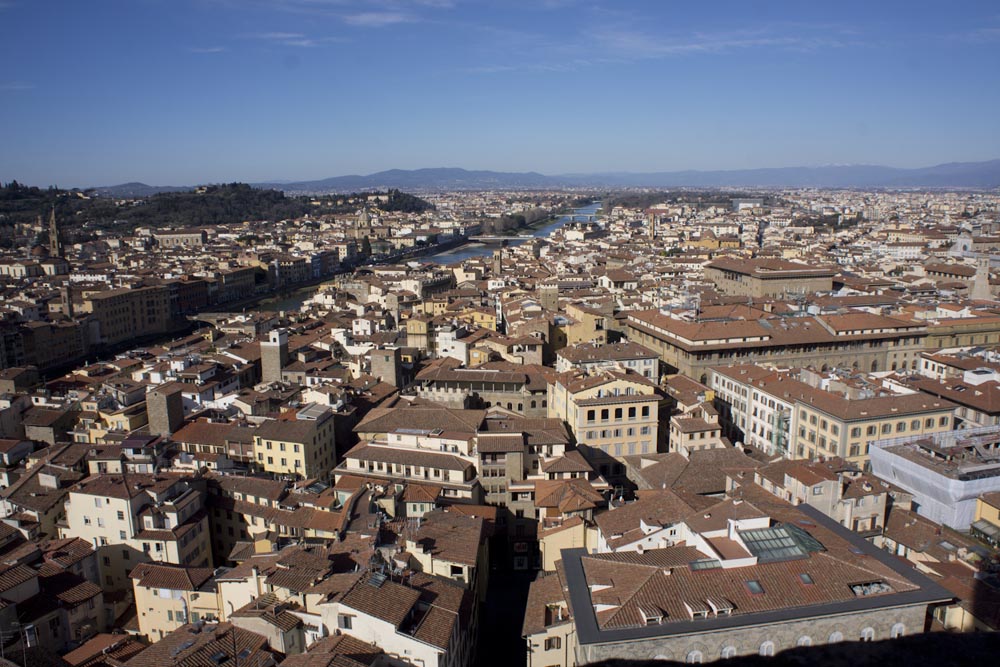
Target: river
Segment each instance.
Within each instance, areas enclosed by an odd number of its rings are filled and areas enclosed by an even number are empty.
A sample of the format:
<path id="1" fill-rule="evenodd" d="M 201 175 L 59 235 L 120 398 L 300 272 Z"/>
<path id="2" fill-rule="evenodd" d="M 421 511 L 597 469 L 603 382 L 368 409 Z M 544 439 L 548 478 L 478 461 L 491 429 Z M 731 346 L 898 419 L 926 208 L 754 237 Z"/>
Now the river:
<path id="1" fill-rule="evenodd" d="M 498 248 L 499 244 L 491 243 L 487 244 L 472 242 L 448 251 L 429 256 L 426 259 L 442 264 L 448 264 L 461 261 L 475 257 L 491 255 L 494 249 Z M 560 228 L 572 220 L 572 215 L 563 215 L 537 229 L 529 236 L 539 238 L 548 237 L 551 233 Z M 584 207 L 574 209 L 574 213 L 578 215 L 593 215 L 601 207 L 601 202 L 595 202 Z M 512 237 L 508 244 L 513 247 L 522 243 L 527 239 Z"/>
<path id="2" fill-rule="evenodd" d="M 289 311 L 298 311 L 304 302 L 313 296 L 321 287 L 314 286 L 296 290 L 290 293 L 264 300 L 255 306 L 246 308 L 248 310 Z M 499 244 L 470 242 L 448 251 L 421 258 L 441 264 L 448 264 L 475 257 L 491 255 L 494 249 L 499 247 Z M 534 230 L 530 236 L 537 238 L 545 238 L 572 220 L 573 214 L 559 216 L 554 220 Z M 601 206 L 600 201 L 573 210 L 576 215 L 594 215 Z M 512 237 L 509 246 L 519 245 L 528 239 Z"/>

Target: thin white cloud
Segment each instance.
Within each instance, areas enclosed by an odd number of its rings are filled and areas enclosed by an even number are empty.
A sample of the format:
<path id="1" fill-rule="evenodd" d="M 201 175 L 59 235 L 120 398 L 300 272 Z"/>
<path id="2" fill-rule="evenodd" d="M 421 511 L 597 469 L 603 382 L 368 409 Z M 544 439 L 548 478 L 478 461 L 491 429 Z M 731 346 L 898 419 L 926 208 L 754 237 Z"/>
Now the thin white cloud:
<path id="1" fill-rule="evenodd" d="M 613 55 L 640 59 L 699 53 L 721 53 L 744 49 L 767 47 L 800 48 L 813 43 L 809 39 L 796 36 L 788 36 L 749 32 L 739 33 L 696 33 L 681 39 L 652 35 L 640 31 L 618 28 L 607 28 L 593 31 L 591 35 L 597 44 Z"/>
<path id="2" fill-rule="evenodd" d="M 975 30 L 956 36 L 959 40 L 977 43 L 986 43 L 1000 40 L 1000 27 L 988 27 Z"/>
<path id="3" fill-rule="evenodd" d="M 373 11 L 371 12 L 363 12 L 344 16 L 344 22 L 352 26 L 377 28 L 411 22 L 416 19 L 412 16 L 403 12 L 387 11 Z"/>
<path id="4" fill-rule="evenodd" d="M 305 38 L 305 34 L 294 32 L 265 32 L 261 33 L 251 33 L 246 36 L 253 39 L 258 39 L 270 41 L 281 41 L 295 39 L 301 39 Z"/>
<path id="5" fill-rule="evenodd" d="M 0 82 L 0 92 L 10 92 L 31 90 L 35 88 L 35 84 L 17 81 L 10 82 Z"/>
<path id="6" fill-rule="evenodd" d="M 344 39 L 337 37 L 325 37 L 321 38 L 311 37 L 303 33 L 274 31 L 275 32 L 252 33 L 243 35 L 243 37 L 267 42 L 272 44 L 291 47 L 304 48 L 310 48 L 317 47 L 325 43 L 344 42 Z"/>
<path id="7" fill-rule="evenodd" d="M 556 73 L 574 71 L 595 64 L 591 61 L 580 59 L 567 62 L 539 63 L 527 63 L 512 65 L 501 64 L 478 66 L 467 68 L 463 71 L 472 74 L 481 74 L 485 75 L 515 72 Z"/>
<path id="8" fill-rule="evenodd" d="M 193 47 L 188 49 L 189 53 L 200 54 L 216 54 L 225 52 L 227 49 L 221 46 L 213 46 L 211 47 Z"/>
<path id="9" fill-rule="evenodd" d="M 550 72 L 573 71 L 600 65 L 621 65 L 646 60 L 691 56 L 723 56 L 750 50 L 776 50 L 799 53 L 814 53 L 818 51 L 866 45 L 856 37 L 857 31 L 844 26 L 770 23 L 739 30 L 724 32 L 694 31 L 686 33 L 654 33 L 641 28 L 633 17 L 617 16 L 612 21 L 592 23 L 592 28 L 579 31 L 562 40 L 536 39 L 527 34 L 519 36 L 519 47 L 505 52 L 519 54 L 515 60 L 494 57 L 479 65 L 473 65 L 461 70 L 468 73 L 489 75 L 510 72 Z"/>

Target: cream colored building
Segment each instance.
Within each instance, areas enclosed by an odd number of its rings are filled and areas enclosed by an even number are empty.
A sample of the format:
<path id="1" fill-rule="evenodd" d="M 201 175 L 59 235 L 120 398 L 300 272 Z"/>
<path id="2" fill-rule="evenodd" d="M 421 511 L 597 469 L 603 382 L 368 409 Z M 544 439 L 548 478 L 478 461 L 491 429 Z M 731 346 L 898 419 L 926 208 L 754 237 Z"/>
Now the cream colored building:
<path id="1" fill-rule="evenodd" d="M 282 414 L 279 419 L 266 421 L 256 431 L 253 438 L 254 461 L 261 470 L 277 475 L 293 475 L 299 478 L 315 478 L 326 479 L 336 462 L 335 417 L 333 410 L 318 404 L 310 404 L 298 410 Z"/>
<path id="2" fill-rule="evenodd" d="M 597 547 L 597 533 L 592 524 L 581 517 L 571 517 L 571 518 L 553 523 L 549 526 L 540 526 L 537 535 L 539 543 L 542 570 L 548 572 L 555 572 L 556 564 L 561 558 L 562 549 L 585 548 L 589 551 Z"/>
<path id="3" fill-rule="evenodd" d="M 846 392 L 837 392 L 813 386 L 799 379 L 800 371 L 782 371 L 751 365 L 712 368 L 710 384 L 716 393 L 716 402 L 729 439 L 752 445 L 768 453 L 795 459 L 810 459 L 820 457 L 841 457 L 860 467 L 868 465 L 870 444 L 877 440 L 905 436 L 917 436 L 949 431 L 954 428 L 954 403 L 922 393 L 865 395 L 850 398 Z"/>
<path id="4" fill-rule="evenodd" d="M 553 573 L 539 575 L 531 584 L 522 629 L 522 635 L 527 645 L 527 667 L 548 667 L 556 665 L 570 667 L 577 665 L 576 656 L 576 631 L 564 593 L 560 577 Z"/>
<path id="5" fill-rule="evenodd" d="M 210 567 L 212 563 L 208 519 L 204 511 L 202 494 L 190 486 L 183 476 L 169 474 L 98 474 L 84 479 L 70 489 L 65 506 L 65 522 L 60 527 L 60 535 L 78 537 L 91 543 L 97 552 L 101 575 L 100 584 L 108 591 L 131 587 L 127 572 L 138 564 L 150 561 L 183 565 Z"/>
<path id="6" fill-rule="evenodd" d="M 571 371 L 560 375 L 549 385 L 548 416 L 563 419 L 570 427 L 580 448 L 604 477 L 614 474 L 623 474 L 624 469 L 620 459 L 624 456 L 657 452 L 659 435 L 659 408 L 663 398 L 651 381 L 631 371 L 607 371 L 593 376 Z"/>
<path id="7" fill-rule="evenodd" d="M 223 618 L 212 569 L 147 563 L 134 566 L 130 574 L 140 635 L 150 642 L 154 642 L 187 623 L 195 623 Z"/>

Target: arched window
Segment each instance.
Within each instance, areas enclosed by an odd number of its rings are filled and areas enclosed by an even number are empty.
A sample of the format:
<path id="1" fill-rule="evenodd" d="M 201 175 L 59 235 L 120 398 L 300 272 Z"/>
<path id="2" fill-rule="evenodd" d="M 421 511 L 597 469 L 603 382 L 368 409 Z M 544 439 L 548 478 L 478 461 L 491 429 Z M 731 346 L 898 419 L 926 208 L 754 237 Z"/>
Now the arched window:
<path id="1" fill-rule="evenodd" d="M 534 409 L 535 408 L 537 407 L 537 402 L 536 400 L 532 400 L 530 403 L 530 407 Z"/>
<path id="2" fill-rule="evenodd" d="M 799 637 L 796 645 L 800 647 L 807 647 L 812 646 L 812 640 L 810 636 L 804 635 Z"/>
<path id="3" fill-rule="evenodd" d="M 905 634 L 905 626 L 901 623 L 897 623 L 892 626 L 890 633 L 891 638 L 895 639 L 901 637 Z"/>
<path id="4" fill-rule="evenodd" d="M 736 657 L 736 646 L 728 645 L 723 648 L 721 652 L 721 659 L 730 659 Z"/>
<path id="5" fill-rule="evenodd" d="M 774 649 L 775 651 L 774 643 L 770 641 L 765 641 L 760 645 L 759 650 L 759 655 L 762 656 L 769 657 L 774 655 Z"/>
<path id="6" fill-rule="evenodd" d="M 665 661 L 670 660 L 670 656 L 663 654 L 658 654 L 653 657 L 653 660 Z"/>
<path id="7" fill-rule="evenodd" d="M 835 631 L 829 636 L 828 643 L 838 643 L 843 641 L 843 635 L 840 631 Z"/>
<path id="8" fill-rule="evenodd" d="M 695 650 L 691 650 L 687 655 L 685 661 L 688 664 L 701 664 L 703 661 L 703 655 L 701 651 Z"/>
<path id="9" fill-rule="evenodd" d="M 543 399 L 542 402 L 541 407 L 547 407 L 547 399 Z"/>
<path id="10" fill-rule="evenodd" d="M 866 642 L 873 641 L 875 637 L 875 633 L 874 629 L 870 627 L 867 627 L 862 630 L 860 640 Z"/>

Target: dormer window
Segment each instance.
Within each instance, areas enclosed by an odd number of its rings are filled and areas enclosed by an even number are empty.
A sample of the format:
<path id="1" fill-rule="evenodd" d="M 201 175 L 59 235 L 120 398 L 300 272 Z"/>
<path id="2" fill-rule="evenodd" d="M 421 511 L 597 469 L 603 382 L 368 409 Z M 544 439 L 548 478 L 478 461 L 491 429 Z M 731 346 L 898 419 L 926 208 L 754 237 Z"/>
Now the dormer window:
<path id="1" fill-rule="evenodd" d="M 690 600 L 688 601 L 684 601 L 684 605 L 689 615 L 693 619 L 701 619 L 708 618 L 710 610 L 709 606 L 705 602 L 698 600 Z"/>
<path id="2" fill-rule="evenodd" d="M 647 626 L 653 626 L 661 624 L 664 616 L 662 610 L 655 608 L 648 610 L 641 608 L 639 610 L 643 617 L 644 623 Z"/>

